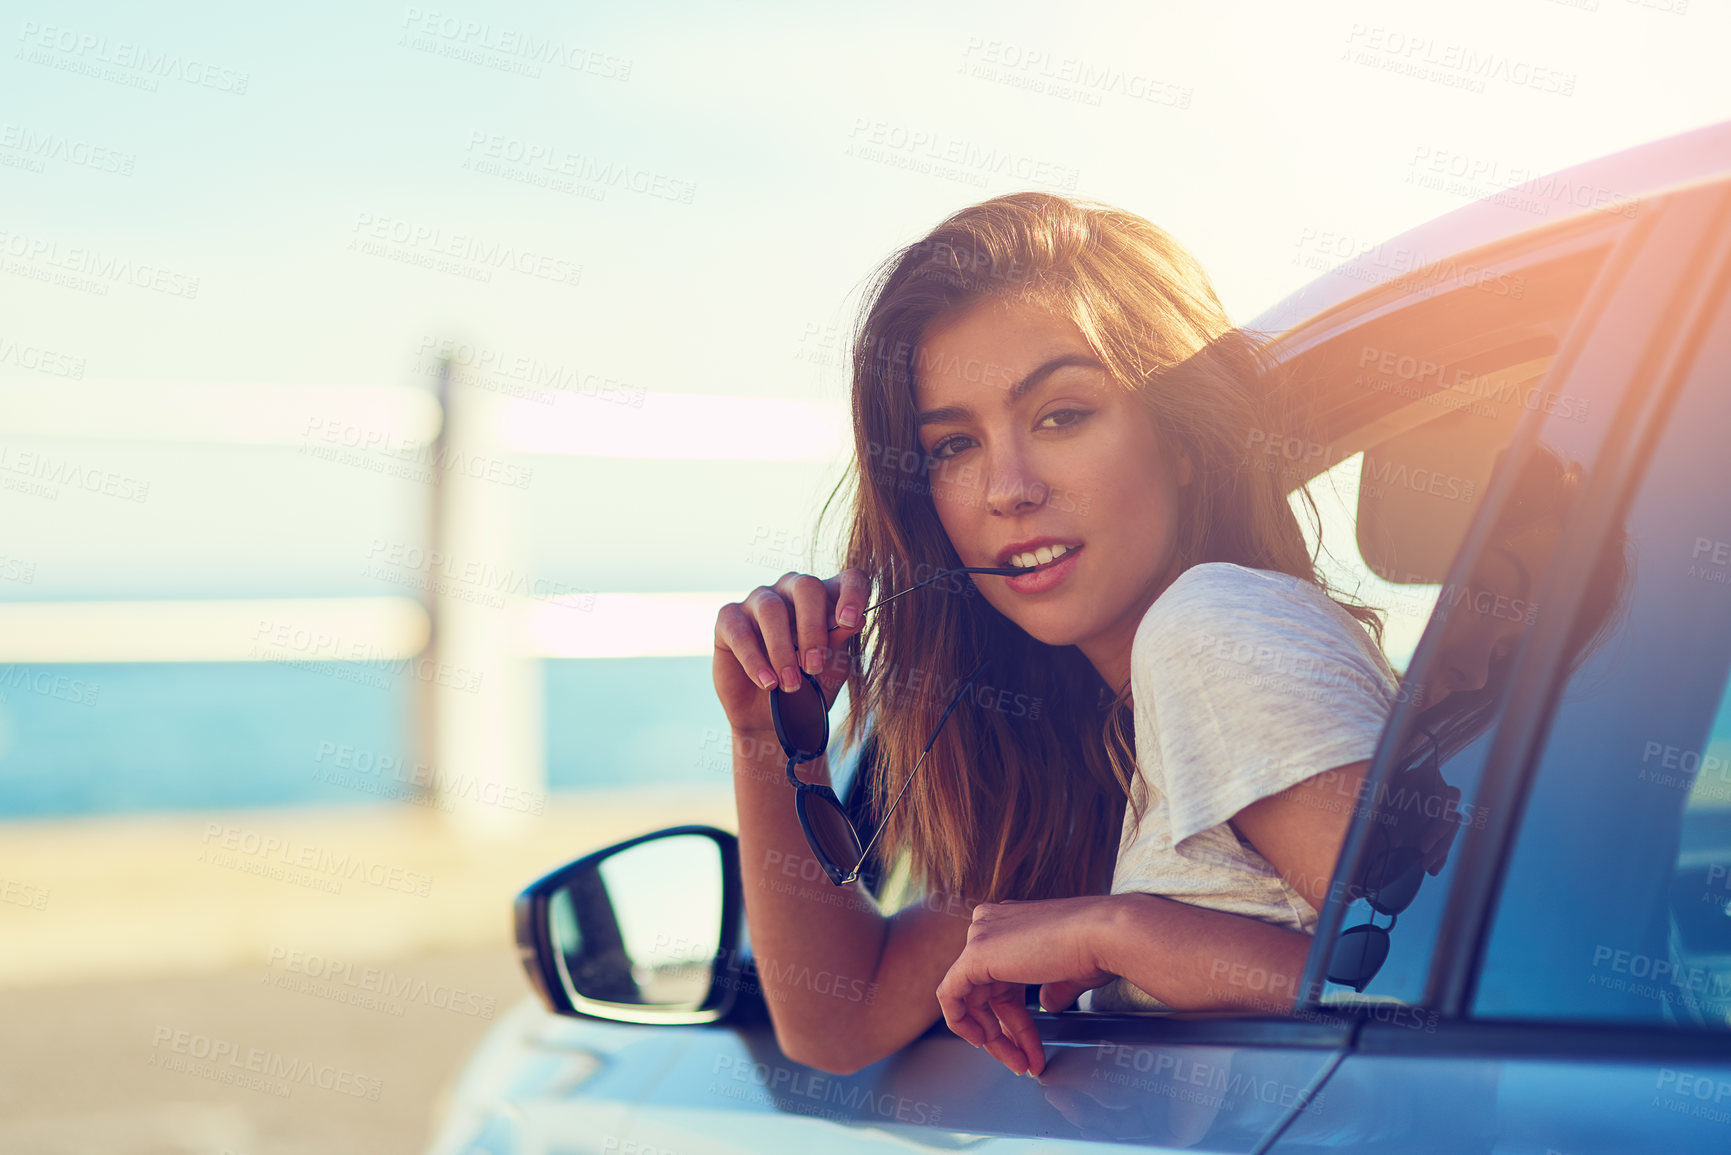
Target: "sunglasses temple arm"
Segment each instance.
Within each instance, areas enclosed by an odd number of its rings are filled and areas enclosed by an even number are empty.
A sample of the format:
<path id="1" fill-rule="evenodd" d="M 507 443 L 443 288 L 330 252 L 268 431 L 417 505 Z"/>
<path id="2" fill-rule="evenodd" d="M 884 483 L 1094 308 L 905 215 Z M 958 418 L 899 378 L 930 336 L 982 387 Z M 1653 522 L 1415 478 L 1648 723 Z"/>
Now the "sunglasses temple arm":
<path id="1" fill-rule="evenodd" d="M 918 582 L 867 607 L 861 612 L 870 612 L 907 593 L 944 578 L 959 573 L 973 573 L 1003 576 L 1013 576 L 1020 572 L 1012 567 L 959 567 L 942 571 Z"/>
<path id="2" fill-rule="evenodd" d="M 945 709 L 931 737 L 926 744 L 915 766 L 906 779 L 871 839 L 862 850 L 859 861 L 854 867 L 852 872 L 855 876 L 869 857 L 870 851 L 887 826 L 888 820 L 925 761 L 926 756 L 947 722 L 948 718 L 971 687 L 984 663 L 983 657 L 969 675 L 958 692 Z"/>

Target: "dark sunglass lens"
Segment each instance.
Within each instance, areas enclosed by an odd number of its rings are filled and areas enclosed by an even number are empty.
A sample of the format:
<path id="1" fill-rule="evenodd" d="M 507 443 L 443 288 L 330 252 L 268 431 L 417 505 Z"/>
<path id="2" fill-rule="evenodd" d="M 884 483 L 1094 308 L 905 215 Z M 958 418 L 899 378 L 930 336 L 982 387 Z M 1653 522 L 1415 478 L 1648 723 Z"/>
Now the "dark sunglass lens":
<path id="1" fill-rule="evenodd" d="M 1422 863 L 1417 848 L 1406 846 L 1393 849 L 1375 857 L 1366 872 L 1365 885 L 1365 899 L 1372 908 L 1383 914 L 1396 915 L 1404 911 L 1415 898 L 1424 874 Z"/>
<path id="2" fill-rule="evenodd" d="M 808 828 L 817 847 L 830 863 L 845 872 L 850 871 L 859 863 L 862 851 L 861 843 L 853 825 L 839 805 L 826 796 L 815 792 L 802 792 L 800 800 L 803 805 Z"/>
<path id="3" fill-rule="evenodd" d="M 1338 938 L 1331 953 L 1328 970 L 1328 980 L 1333 983 L 1351 986 L 1359 990 L 1376 974 L 1386 960 L 1389 949 L 1389 938 L 1385 928 L 1367 924 L 1346 929 Z"/>
<path id="4" fill-rule="evenodd" d="M 791 693 L 775 690 L 771 692 L 771 708 L 779 739 L 791 756 L 807 760 L 815 758 L 824 751 L 827 743 L 828 725 L 826 704 L 814 681 L 808 675 L 802 675 L 800 687 Z"/>

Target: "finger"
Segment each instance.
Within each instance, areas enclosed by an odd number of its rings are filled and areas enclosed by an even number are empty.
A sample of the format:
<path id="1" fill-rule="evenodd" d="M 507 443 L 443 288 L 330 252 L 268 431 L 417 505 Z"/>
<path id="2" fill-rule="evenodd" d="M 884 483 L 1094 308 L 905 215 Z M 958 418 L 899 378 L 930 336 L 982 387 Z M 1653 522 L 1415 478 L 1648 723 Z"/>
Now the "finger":
<path id="1" fill-rule="evenodd" d="M 858 568 L 847 568 L 825 583 L 834 603 L 833 628 L 848 635 L 858 630 L 863 623 L 863 614 L 870 592 L 870 582 L 864 571 Z"/>
<path id="2" fill-rule="evenodd" d="M 1024 1071 L 1037 1077 L 1045 1068 L 1045 1056 L 1038 1030 L 1025 1006 L 1025 989 L 1023 984 L 1004 984 L 1004 991 L 990 1000 L 989 1005 L 996 1015 L 1003 1033 L 1015 1043 L 1023 1058 Z"/>
<path id="3" fill-rule="evenodd" d="M 761 642 L 761 637 L 746 610 L 738 603 L 728 603 L 718 614 L 715 634 L 716 646 L 730 651 L 738 661 L 747 677 L 766 691 L 777 686 L 777 676 Z"/>
<path id="4" fill-rule="evenodd" d="M 794 609 L 800 669 L 815 676 L 822 672 L 827 658 L 828 628 L 828 591 L 821 580 L 810 574 L 790 574 L 777 585 Z"/>
<path id="5" fill-rule="evenodd" d="M 746 600 L 746 608 L 750 612 L 765 643 L 766 652 L 778 676 L 781 690 L 791 693 L 797 691 L 802 684 L 798 671 L 799 664 L 790 620 L 791 609 L 781 595 L 769 587 L 759 587 Z"/>
<path id="6" fill-rule="evenodd" d="M 965 999 L 970 1019 L 980 1026 L 984 1040 L 982 1046 L 1017 1076 L 1026 1072 L 1028 1060 L 1019 1045 L 1002 1031 L 998 1017 L 991 1003 L 997 984 L 989 983 L 976 986 Z"/>
<path id="7" fill-rule="evenodd" d="M 1085 984 L 1073 981 L 1063 981 L 1043 984 L 1040 990 L 1039 999 L 1040 1008 L 1047 1013 L 1057 1013 L 1067 1009 L 1076 1002 L 1082 992 L 1090 988 Z"/>
<path id="8" fill-rule="evenodd" d="M 949 1029 L 964 1040 L 977 1047 L 984 1044 L 984 1031 L 970 1018 L 964 997 L 971 985 L 957 971 L 958 961 L 938 987 L 937 994 L 941 1012 Z"/>

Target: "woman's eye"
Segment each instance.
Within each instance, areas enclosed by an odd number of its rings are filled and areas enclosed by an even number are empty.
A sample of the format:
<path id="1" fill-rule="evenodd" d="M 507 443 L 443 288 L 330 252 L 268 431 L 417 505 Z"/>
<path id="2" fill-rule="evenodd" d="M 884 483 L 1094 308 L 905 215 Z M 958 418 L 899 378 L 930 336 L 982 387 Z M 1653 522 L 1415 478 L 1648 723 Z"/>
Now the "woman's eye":
<path id="1" fill-rule="evenodd" d="M 1091 410 L 1075 409 L 1060 409 L 1047 414 L 1040 420 L 1040 426 L 1048 428 L 1061 428 L 1076 424 L 1091 414 Z"/>
<path id="2" fill-rule="evenodd" d="M 942 460 L 951 457 L 967 447 L 965 443 L 968 439 L 958 434 L 943 439 L 933 445 L 929 453 L 932 458 Z"/>

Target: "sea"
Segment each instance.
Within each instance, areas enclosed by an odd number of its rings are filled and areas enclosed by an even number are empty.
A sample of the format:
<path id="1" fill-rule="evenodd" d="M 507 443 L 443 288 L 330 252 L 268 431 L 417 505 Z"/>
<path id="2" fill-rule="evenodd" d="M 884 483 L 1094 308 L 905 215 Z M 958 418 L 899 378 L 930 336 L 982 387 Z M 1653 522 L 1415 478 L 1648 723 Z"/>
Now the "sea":
<path id="1" fill-rule="evenodd" d="M 416 763 L 410 738 L 417 687 L 410 677 L 348 663 L 211 663 L 0 665 L 0 819 L 304 805 L 394 805 L 404 789 L 367 792 L 355 788 L 388 776 L 331 773 L 339 758 L 352 766 L 367 758 L 407 768 L 389 777 L 412 783 Z M 564 660 L 544 662 L 546 785 L 551 794 L 628 786 L 725 785 L 731 773 L 729 730 L 712 686 L 710 659 L 706 656 Z"/>

